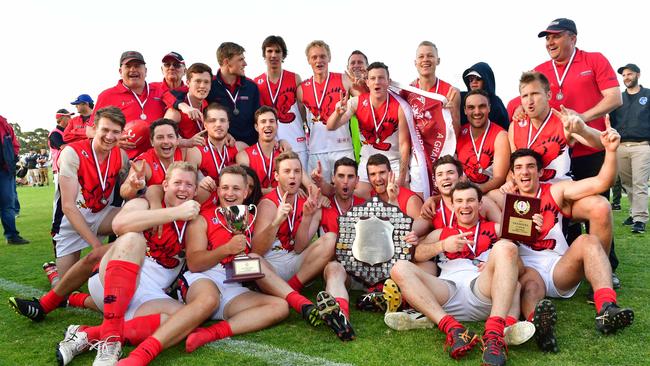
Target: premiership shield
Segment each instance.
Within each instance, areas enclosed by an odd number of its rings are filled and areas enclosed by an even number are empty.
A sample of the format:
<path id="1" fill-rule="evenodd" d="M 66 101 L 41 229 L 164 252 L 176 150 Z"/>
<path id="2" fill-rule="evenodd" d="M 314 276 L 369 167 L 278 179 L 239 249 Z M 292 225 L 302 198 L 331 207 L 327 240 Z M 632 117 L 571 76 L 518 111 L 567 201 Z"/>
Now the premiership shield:
<path id="1" fill-rule="evenodd" d="M 398 259 L 411 260 L 410 245 L 403 241 L 403 237 L 411 230 L 412 219 L 405 214 L 396 206 L 382 202 L 376 196 L 370 200 L 361 205 L 352 207 L 346 214 L 339 217 L 339 234 L 336 247 L 337 260 L 343 265 L 347 272 L 369 285 L 373 285 L 390 277 L 390 269 Z"/>

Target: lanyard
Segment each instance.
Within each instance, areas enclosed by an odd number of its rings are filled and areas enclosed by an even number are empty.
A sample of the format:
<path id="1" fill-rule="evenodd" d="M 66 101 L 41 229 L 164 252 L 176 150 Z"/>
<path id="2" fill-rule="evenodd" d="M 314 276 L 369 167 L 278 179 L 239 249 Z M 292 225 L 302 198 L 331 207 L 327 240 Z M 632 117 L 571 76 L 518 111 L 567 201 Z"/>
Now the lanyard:
<path id="1" fill-rule="evenodd" d="M 375 131 L 376 138 L 376 142 L 379 143 L 379 130 L 383 123 L 387 115 L 390 99 L 390 94 L 387 94 L 386 105 L 384 113 L 378 124 L 376 119 L 374 109 L 371 101 L 369 101 L 373 123 Z"/>
<path id="2" fill-rule="evenodd" d="M 282 84 L 284 72 L 284 69 L 281 73 L 277 89 L 275 95 L 273 95 L 271 88 L 269 79 L 269 75 L 267 74 L 266 82 L 269 93 L 270 98 L 273 105 L 274 106 L 276 105 L 276 101 L 280 91 Z"/>
<path id="3" fill-rule="evenodd" d="M 540 127 L 535 135 L 531 141 L 531 139 L 533 123 L 530 120 L 527 143 L 527 148 L 530 148 L 536 140 L 541 133 L 544 128 L 549 120 L 552 114 L 550 110 L 548 115 Z"/>
<path id="4" fill-rule="evenodd" d="M 470 139 L 472 143 L 473 150 L 477 160 L 477 163 L 481 169 L 482 171 L 482 167 L 480 165 L 480 157 L 482 153 L 483 146 L 490 129 L 491 125 L 491 123 L 488 119 L 487 126 L 487 127 L 481 139 L 481 141 L 478 149 L 478 151 L 474 142 L 474 138 L 472 135 L 471 130 L 472 132 L 472 128 L 470 125 Z"/>
<path id="5" fill-rule="evenodd" d="M 559 76 L 556 65 L 555 61 L 552 61 L 552 64 L 556 79 L 557 80 L 559 89 L 561 90 L 562 86 L 563 83 L 568 73 L 568 71 L 573 62 L 574 58 L 576 54 L 576 49 L 574 48 L 573 52 L 568 62 L 561 78 Z"/>
<path id="6" fill-rule="evenodd" d="M 314 97 L 319 114 L 320 115 L 321 110 L 321 106 L 323 102 L 325 95 L 326 95 L 330 77 L 330 73 L 328 71 L 328 73 L 325 84 L 323 89 L 323 93 L 319 99 L 317 95 L 316 87 L 316 83 L 312 76 L 312 85 L 313 89 Z"/>
<path id="7" fill-rule="evenodd" d="M 444 205 L 444 201 L 441 197 L 440 204 L 440 210 L 442 215 L 443 225 L 448 227 L 452 227 L 453 220 L 454 218 L 454 213 L 452 209 L 451 214 L 451 215 L 448 223 L 445 211 L 446 206 Z"/>
<path id="8" fill-rule="evenodd" d="M 218 155 L 220 160 L 220 164 L 218 164 L 212 144 L 208 138 L 208 146 L 210 150 L 212 158 L 214 164 L 218 174 L 220 174 L 224 166 L 226 161 L 230 158 L 229 157 L 226 145 L 224 144 L 222 151 L 223 151 L 223 156 L 222 154 L 218 149 L 217 152 Z"/>
<path id="9" fill-rule="evenodd" d="M 292 236 L 295 223 L 297 208 L 297 194 L 295 194 L 294 197 L 294 202 L 292 210 L 292 214 L 291 217 L 287 217 L 287 221 L 289 226 L 290 234 L 290 236 Z M 276 187 L 276 191 L 278 198 L 280 204 L 283 204 L 282 197 L 280 193 L 280 191 L 279 187 L 280 186 Z"/>
<path id="10" fill-rule="evenodd" d="M 102 175 L 96 154 L 94 149 L 91 143 L 91 149 L 93 156 L 96 168 L 100 182 L 100 184 L 102 191 L 102 201 L 104 201 L 103 195 L 106 188 L 108 172 L 110 167 L 110 161 L 112 150 L 111 151 L 110 150 L 108 155 L 106 169 L 103 175 Z"/>
<path id="11" fill-rule="evenodd" d="M 268 182 L 271 184 L 271 176 L 273 172 L 273 157 L 275 150 L 275 146 L 273 149 L 271 155 L 268 159 L 268 168 L 267 166 L 267 162 L 264 155 L 260 145 L 259 143 L 260 142 L 256 143 L 256 147 L 261 158 L 263 164 L 263 168 Z"/>

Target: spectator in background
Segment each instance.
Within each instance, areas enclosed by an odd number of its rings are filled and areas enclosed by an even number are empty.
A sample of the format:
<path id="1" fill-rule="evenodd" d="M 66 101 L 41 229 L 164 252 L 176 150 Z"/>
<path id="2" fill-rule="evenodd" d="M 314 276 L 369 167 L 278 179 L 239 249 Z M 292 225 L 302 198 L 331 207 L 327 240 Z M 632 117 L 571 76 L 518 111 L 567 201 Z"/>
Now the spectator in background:
<path id="1" fill-rule="evenodd" d="M 16 171 L 15 166 L 20 146 L 19 142 L 15 135 L 13 128 L 4 117 L 0 116 L 0 145 L 1 149 L 0 158 L 0 216 L 7 244 L 15 245 L 18 244 L 27 244 L 30 242 L 20 236 L 16 228 L 15 221 L 16 210 L 15 205 L 16 199 L 15 175 Z"/>
<path id="2" fill-rule="evenodd" d="M 25 159 L 28 172 L 28 178 L 29 184 L 33 187 L 39 185 L 40 181 L 39 176 L 39 172 L 37 166 L 38 155 L 35 150 L 31 149 Z"/>
<path id="3" fill-rule="evenodd" d="M 465 110 L 465 95 L 470 91 L 478 89 L 482 89 L 488 93 L 489 97 L 490 112 L 488 117 L 490 121 L 497 124 L 507 131 L 509 124 L 509 118 L 505 107 L 502 101 L 496 94 L 496 83 L 492 69 L 486 62 L 478 62 L 463 72 L 463 80 L 467 88 L 467 92 L 461 92 L 461 98 L 460 115 L 461 125 L 467 124 L 468 120 L 466 114 L 462 112 Z"/>
<path id="4" fill-rule="evenodd" d="M 37 167 L 39 170 L 39 186 L 48 185 L 49 187 L 49 181 L 48 166 L 49 156 L 46 149 L 41 149 L 37 159 Z"/>
<path id="5" fill-rule="evenodd" d="M 57 110 L 56 118 L 57 124 L 56 128 L 51 131 L 48 136 L 48 146 L 50 150 L 50 155 L 52 159 L 53 182 L 56 187 L 58 180 L 58 156 L 66 143 L 64 139 L 66 130 L 69 125 L 70 120 L 68 111 L 64 109 Z"/>
<path id="6" fill-rule="evenodd" d="M 68 144 L 77 141 L 85 139 L 90 137 L 94 134 L 92 125 L 90 119 L 94 106 L 94 100 L 87 94 L 81 94 L 70 104 L 75 106 L 79 115 L 72 118 L 66 125 L 63 134 L 63 141 Z M 59 112 L 64 111 L 67 113 L 67 110 L 61 109 L 57 114 L 57 125 L 60 125 L 59 120 Z M 72 115 L 74 113 L 68 113 L 68 116 Z"/>
<path id="7" fill-rule="evenodd" d="M 627 194 L 630 205 L 630 216 L 625 220 L 624 225 L 632 225 L 632 233 L 644 233 L 646 224 L 648 220 L 648 180 L 650 176 L 650 106 L 648 102 L 650 95 L 650 90 L 639 85 L 640 69 L 636 64 L 628 64 L 616 70 L 623 78 L 626 89 L 622 94 L 623 105 L 615 110 L 610 114 L 612 127 L 616 128 L 621 136 L 621 144 L 618 149 L 617 158 L 620 181 Z"/>

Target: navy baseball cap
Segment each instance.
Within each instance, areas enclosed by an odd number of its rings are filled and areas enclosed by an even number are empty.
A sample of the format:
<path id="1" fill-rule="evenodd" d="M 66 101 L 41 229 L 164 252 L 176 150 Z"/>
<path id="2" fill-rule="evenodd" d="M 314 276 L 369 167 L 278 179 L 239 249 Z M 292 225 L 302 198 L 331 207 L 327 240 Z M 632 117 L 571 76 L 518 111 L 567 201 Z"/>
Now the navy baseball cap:
<path id="1" fill-rule="evenodd" d="M 555 34 L 560 33 L 564 31 L 570 31 L 577 35 L 577 28 L 575 22 L 567 18 L 559 18 L 554 20 L 547 26 L 546 30 L 541 31 L 538 35 L 539 38 L 544 37 L 549 34 Z"/>
<path id="2" fill-rule="evenodd" d="M 146 63 L 141 53 L 136 51 L 127 51 L 123 52 L 120 58 L 120 66 L 131 61 L 135 60 L 141 62 L 142 64 L 146 64 Z"/>
<path id="3" fill-rule="evenodd" d="M 640 69 L 637 65 L 630 63 L 627 64 L 617 69 L 617 72 L 622 75 L 624 70 L 627 69 L 628 69 L 636 73 L 640 73 Z"/>
<path id="4" fill-rule="evenodd" d="M 61 117 L 68 116 L 68 117 L 73 115 L 75 114 L 70 112 L 66 109 L 58 109 L 56 113 L 56 117 L 57 119 Z"/>
<path id="5" fill-rule="evenodd" d="M 167 54 L 162 58 L 162 62 L 165 62 L 166 59 L 170 59 L 170 58 L 182 64 L 185 64 L 184 58 L 178 53 L 173 51 Z"/>
<path id="6" fill-rule="evenodd" d="M 82 103 L 93 104 L 94 104 L 94 102 L 92 98 L 87 94 L 82 94 L 78 96 L 75 101 L 71 102 L 72 105 L 77 105 Z"/>

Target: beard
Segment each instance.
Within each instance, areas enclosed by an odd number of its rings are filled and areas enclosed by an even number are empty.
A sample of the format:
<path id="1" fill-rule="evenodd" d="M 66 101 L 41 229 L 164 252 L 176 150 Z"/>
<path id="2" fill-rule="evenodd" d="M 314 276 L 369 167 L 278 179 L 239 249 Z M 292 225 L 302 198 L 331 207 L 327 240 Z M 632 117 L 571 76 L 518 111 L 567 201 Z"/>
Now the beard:
<path id="1" fill-rule="evenodd" d="M 624 83 L 627 88 L 633 88 L 637 86 L 638 84 L 638 77 L 636 77 L 634 78 L 628 82 L 626 82 Z"/>

